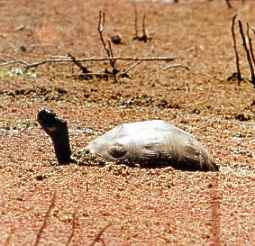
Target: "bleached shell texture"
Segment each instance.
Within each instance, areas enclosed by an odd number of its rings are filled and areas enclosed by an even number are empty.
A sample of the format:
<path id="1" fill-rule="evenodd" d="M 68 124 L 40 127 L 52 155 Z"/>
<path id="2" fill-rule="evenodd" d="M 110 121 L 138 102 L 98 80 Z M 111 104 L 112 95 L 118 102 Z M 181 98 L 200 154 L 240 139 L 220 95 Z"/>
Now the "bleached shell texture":
<path id="1" fill-rule="evenodd" d="M 161 120 L 153 120 L 149 121 L 146 121 L 122 124 L 105 133 L 104 135 L 98 137 L 86 147 L 92 154 L 96 154 L 108 160 L 115 161 L 123 161 L 144 163 L 149 162 L 156 166 L 160 163 L 168 164 L 176 168 L 191 170 L 198 170 L 213 171 L 217 170 L 217 166 L 213 162 L 208 155 L 206 149 L 190 134 L 182 130 L 171 124 Z"/>

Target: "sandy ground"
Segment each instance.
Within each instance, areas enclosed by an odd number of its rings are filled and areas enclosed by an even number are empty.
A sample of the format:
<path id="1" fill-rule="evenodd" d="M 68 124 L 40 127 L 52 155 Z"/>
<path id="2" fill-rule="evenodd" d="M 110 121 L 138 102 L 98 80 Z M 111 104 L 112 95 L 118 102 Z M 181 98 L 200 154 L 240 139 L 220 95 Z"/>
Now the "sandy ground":
<path id="1" fill-rule="evenodd" d="M 247 79 L 238 88 L 237 81 L 226 80 L 236 70 L 230 29 L 232 16 L 236 13 L 243 22 L 255 23 L 255 4 L 250 0 L 243 5 L 233 0 L 234 9 L 228 9 L 224 1 L 182 1 L 178 4 L 164 4 L 160 2 L 142 1 L 137 2 L 139 33 L 144 13 L 146 16 L 146 27 L 151 40 L 145 43 L 134 40 L 134 6 L 131 1 L 79 1 L 63 1 L 59 0 L 43 1 L 0 1 L 0 42 L 1 62 L 18 59 L 31 62 L 70 53 L 77 57 L 102 57 L 106 56 L 97 32 L 98 12 L 101 8 L 106 14 L 104 35 L 106 39 L 114 34 L 122 34 L 122 44 L 113 46 L 114 55 L 124 57 L 176 56 L 176 60 L 172 62 L 143 62 L 129 72 L 130 78 L 121 78 L 116 82 L 95 77 L 90 80 L 79 79 L 80 70 L 73 64 L 48 64 L 31 69 L 27 73 L 19 74 L 20 65 L 0 66 L 0 172 L 0 245 L 201 245 L 253 245 L 255 238 L 254 181 L 255 177 L 254 154 L 254 120 L 255 90 Z M 193 134 L 207 147 L 210 154 L 220 167 L 220 173 L 185 172 L 168 168 L 141 168 L 87 160 L 82 155 L 82 149 L 91 139 L 120 123 L 147 119 L 164 119 Z M 48 107 L 68 121 L 73 152 L 82 162 L 58 167 L 49 137 L 42 131 L 36 121 L 36 114 L 41 107 Z M 86 62 L 85 64 L 91 72 L 101 72 L 106 68 L 110 69 L 108 62 Z M 245 78 L 249 78 L 249 70 L 239 37 L 238 38 L 242 73 Z M 123 71 L 130 66 L 129 62 L 117 61 L 117 67 Z M 169 64 L 180 64 L 190 67 L 189 71 L 181 67 L 164 69 Z"/>

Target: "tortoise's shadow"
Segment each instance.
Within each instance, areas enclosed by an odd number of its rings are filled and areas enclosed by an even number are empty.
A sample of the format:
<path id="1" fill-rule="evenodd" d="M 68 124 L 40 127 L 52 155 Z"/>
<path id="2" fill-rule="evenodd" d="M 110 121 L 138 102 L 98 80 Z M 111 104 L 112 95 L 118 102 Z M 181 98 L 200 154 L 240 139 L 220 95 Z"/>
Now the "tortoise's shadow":
<path id="1" fill-rule="evenodd" d="M 213 170 L 209 170 L 207 166 L 204 167 L 200 165 L 196 162 L 189 160 L 190 161 L 176 162 L 169 162 L 169 160 L 148 160 L 141 162 L 136 161 L 132 162 L 128 161 L 120 161 L 112 162 L 114 161 L 108 162 L 101 158 L 95 157 L 92 158 L 87 156 L 86 157 L 82 156 L 84 157 L 79 160 L 74 162 L 80 166 L 86 166 L 102 168 L 108 165 L 117 165 L 126 166 L 130 168 L 152 169 L 158 169 L 162 168 L 163 169 L 168 167 L 177 170 L 193 172 L 206 172 L 211 171 Z M 219 167 L 217 165 L 217 169 L 213 171 L 219 171 Z"/>

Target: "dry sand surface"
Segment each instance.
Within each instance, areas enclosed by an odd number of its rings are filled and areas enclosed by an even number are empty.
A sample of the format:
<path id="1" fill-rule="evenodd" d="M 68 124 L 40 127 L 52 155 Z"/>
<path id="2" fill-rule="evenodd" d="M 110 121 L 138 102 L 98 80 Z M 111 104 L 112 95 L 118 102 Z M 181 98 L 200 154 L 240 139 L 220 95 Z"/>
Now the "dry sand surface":
<path id="1" fill-rule="evenodd" d="M 0 42 L 1 62 L 12 60 L 37 61 L 70 53 L 77 57 L 105 57 L 105 52 L 101 44 L 97 30 L 98 10 L 103 10 L 106 15 L 104 34 L 106 39 L 115 34 L 121 34 L 122 44 L 112 46 L 115 57 L 144 57 L 175 56 L 176 60 L 172 62 L 143 62 L 132 69 L 129 73 L 130 78 L 108 79 L 93 77 L 90 81 L 79 78 L 80 70 L 73 64 L 46 64 L 21 73 L 21 65 L 0 66 L 0 245 L 155 245 L 253 245 L 255 240 L 254 182 L 255 178 L 254 153 L 254 131 L 255 91 L 252 84 L 246 79 L 238 88 L 237 81 L 227 79 L 236 69 L 230 28 L 232 16 L 236 13 L 243 22 L 255 23 L 255 2 L 248 1 L 243 5 L 238 1 L 232 1 L 234 9 L 228 9 L 224 0 L 205 1 L 181 1 L 177 4 L 168 4 L 157 1 L 137 1 L 139 33 L 144 13 L 148 34 L 152 39 L 146 43 L 134 39 L 134 6 L 131 1 L 104 0 L 70 1 L 53 0 L 47 1 L 12 0 L 0 2 Z M 175 170 L 170 167 L 150 168 L 132 167 L 85 158 L 82 149 L 90 140 L 120 123 L 147 119 L 164 119 L 193 134 L 207 147 L 210 154 L 220 166 L 220 172 L 191 172 Z M 50 139 L 40 128 L 36 121 L 36 113 L 43 107 L 48 107 L 68 121 L 73 153 L 80 160 L 79 164 L 61 166 L 57 165 Z M 110 67 L 107 61 L 82 63 L 91 71 L 98 72 Z M 249 79 L 249 70 L 240 40 L 238 36 L 242 73 Z M 117 61 L 117 68 L 123 71 L 130 66 L 131 62 Z M 180 64 L 190 67 L 189 71 L 182 67 L 163 69 L 172 64 Z"/>

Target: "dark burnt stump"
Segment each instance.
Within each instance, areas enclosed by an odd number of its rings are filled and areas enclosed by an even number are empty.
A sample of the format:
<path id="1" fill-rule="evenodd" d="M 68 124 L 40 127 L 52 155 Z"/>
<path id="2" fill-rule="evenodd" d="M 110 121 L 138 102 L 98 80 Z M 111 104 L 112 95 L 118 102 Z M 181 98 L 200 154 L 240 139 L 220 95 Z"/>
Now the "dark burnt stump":
<path id="1" fill-rule="evenodd" d="M 71 150 L 69 140 L 68 128 L 67 123 L 65 120 L 58 118 L 54 112 L 50 110 L 46 109 L 43 109 L 37 113 L 37 120 L 43 129 L 50 137 L 53 143 L 56 156 L 59 164 L 68 164 L 72 162 L 71 155 Z"/>

